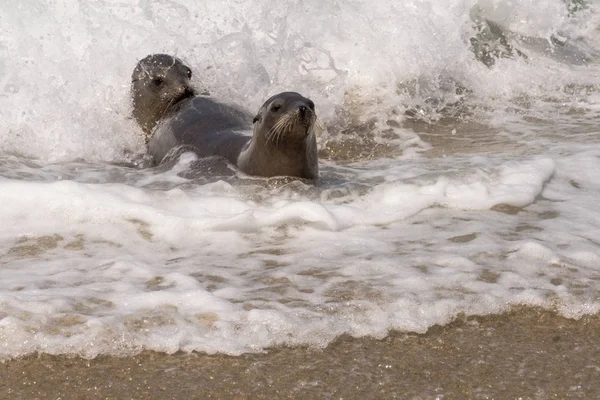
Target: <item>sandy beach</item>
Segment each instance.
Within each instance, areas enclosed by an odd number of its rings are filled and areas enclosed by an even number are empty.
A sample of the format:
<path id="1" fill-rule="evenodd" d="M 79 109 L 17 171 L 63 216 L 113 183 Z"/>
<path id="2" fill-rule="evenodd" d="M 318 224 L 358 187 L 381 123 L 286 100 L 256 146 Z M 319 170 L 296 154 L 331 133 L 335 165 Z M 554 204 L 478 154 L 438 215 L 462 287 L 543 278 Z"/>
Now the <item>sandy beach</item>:
<path id="1" fill-rule="evenodd" d="M 599 398 L 600 391 L 600 315 L 587 316 L 579 320 L 566 319 L 548 311 L 526 308 L 499 315 L 462 318 L 446 326 L 436 326 L 423 335 L 394 332 L 383 339 L 342 337 L 323 350 L 300 348 L 275 348 L 261 354 L 247 354 L 239 357 L 199 354 L 182 354 L 168 355 L 149 352 L 129 358 L 101 357 L 91 360 L 61 356 L 38 355 L 11 360 L 0 365 L 0 398 L 12 399 L 271 399 L 275 398 L 386 399 L 534 399 Z"/>

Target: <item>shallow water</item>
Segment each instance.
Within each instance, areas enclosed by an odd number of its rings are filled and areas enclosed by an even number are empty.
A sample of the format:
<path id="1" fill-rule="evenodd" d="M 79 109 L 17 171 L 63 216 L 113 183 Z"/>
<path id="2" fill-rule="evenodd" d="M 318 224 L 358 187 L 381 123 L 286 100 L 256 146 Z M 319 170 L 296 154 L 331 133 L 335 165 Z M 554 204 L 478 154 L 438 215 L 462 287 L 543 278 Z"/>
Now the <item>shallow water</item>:
<path id="1" fill-rule="evenodd" d="M 85 356 L 134 354 L 147 349 L 172 353 L 179 350 L 238 354 L 279 345 L 325 346 L 340 335 L 384 337 L 391 330 L 423 332 L 435 324 L 446 324 L 461 314 L 496 314 L 518 304 L 541 306 L 573 318 L 600 310 L 600 210 L 598 206 L 600 161 L 599 121 L 600 103 L 600 13 L 593 2 L 572 14 L 562 1 L 481 1 L 381 2 L 341 1 L 336 3 L 239 1 L 97 2 L 91 5 L 62 0 L 52 5 L 34 0 L 0 9 L 0 229 L 0 354 L 4 359 L 37 352 Z M 129 117 L 129 79 L 136 61 L 153 52 L 175 53 L 195 69 L 194 84 L 215 96 L 255 111 L 270 94 L 292 89 L 314 99 L 324 130 L 319 138 L 321 179 L 315 184 L 282 178 L 266 179 L 245 176 L 217 160 L 200 160 L 186 153 L 174 167 L 144 168 L 142 132 Z M 474 43 L 501 50 L 482 56 Z M 494 20 L 503 31 L 490 30 L 484 19 Z"/>

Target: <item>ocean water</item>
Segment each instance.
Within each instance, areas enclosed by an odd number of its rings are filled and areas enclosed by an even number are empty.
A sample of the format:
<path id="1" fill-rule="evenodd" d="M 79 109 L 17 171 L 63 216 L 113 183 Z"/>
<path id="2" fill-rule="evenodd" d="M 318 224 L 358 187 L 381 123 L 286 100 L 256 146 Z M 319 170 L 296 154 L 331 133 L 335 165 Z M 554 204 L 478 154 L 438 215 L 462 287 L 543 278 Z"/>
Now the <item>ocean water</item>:
<path id="1" fill-rule="evenodd" d="M 239 354 L 279 346 L 323 347 L 340 335 L 385 337 L 390 330 L 421 332 L 436 324 L 446 324 L 461 315 L 502 313 L 515 305 L 539 306 L 572 318 L 600 311 L 600 7 L 593 1 L 535 0 L 280 1 L 102 0 L 93 2 L 28 0 L 0 5 L 0 359 L 41 352 L 84 356 L 135 354 L 145 350 Z M 130 74 L 139 59 L 156 52 L 175 54 L 194 69 L 194 86 L 253 112 L 273 93 L 294 90 L 314 100 L 323 129 L 319 137 L 321 179 L 315 184 L 290 179 L 246 177 L 233 168 L 197 174 L 189 165 L 202 161 L 187 153 L 172 168 L 146 166 L 141 130 L 130 117 Z"/>

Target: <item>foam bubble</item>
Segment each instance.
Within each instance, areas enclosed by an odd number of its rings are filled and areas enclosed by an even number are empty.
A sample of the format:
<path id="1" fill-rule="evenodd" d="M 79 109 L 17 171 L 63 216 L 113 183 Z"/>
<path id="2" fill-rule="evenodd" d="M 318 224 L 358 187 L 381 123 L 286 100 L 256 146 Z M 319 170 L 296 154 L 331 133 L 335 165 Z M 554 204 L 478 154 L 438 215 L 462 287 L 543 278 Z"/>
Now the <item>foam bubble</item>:
<path id="1" fill-rule="evenodd" d="M 439 111 L 471 98 L 495 109 L 505 109 L 506 102 L 524 94 L 557 97 L 569 85 L 586 84 L 593 72 L 560 64 L 529 54 L 530 61 L 498 60 L 502 67 L 489 69 L 474 58 L 469 41 L 477 32 L 471 11 L 475 6 L 483 17 L 494 19 L 526 35 L 546 38 L 551 33 L 569 26 L 570 44 L 583 34 L 590 47 L 600 40 L 595 32 L 588 29 L 598 14 L 590 11 L 588 18 L 568 16 L 562 0 L 547 0 L 543 9 L 533 2 L 465 1 L 422 3 L 383 1 L 375 5 L 365 2 L 327 4 L 314 0 L 302 5 L 293 2 L 239 1 L 231 2 L 211 1 L 200 4 L 185 0 L 161 4 L 111 5 L 101 10 L 91 6 L 61 2 L 53 4 L 32 0 L 26 8 L 8 5 L 0 12 L 4 33 L 0 43 L 6 54 L 2 66 L 4 79 L 0 86 L 1 130 L 6 133 L 1 142 L 3 150 L 51 161 L 61 161 L 83 158 L 89 161 L 121 160 L 144 150 L 139 130 L 130 118 L 129 94 L 130 74 L 137 61 L 149 53 L 158 52 L 174 53 L 190 64 L 196 72 L 195 84 L 221 98 L 241 105 L 254 112 L 269 95 L 282 90 L 295 90 L 313 98 L 326 125 L 364 123 L 375 117 L 381 121 L 397 120 L 406 107 L 416 107 L 433 117 Z M 351 115 L 340 120 L 340 108 Z"/>
<path id="2" fill-rule="evenodd" d="M 0 359 L 29 354 L 126 355 L 148 350 L 239 354 L 281 345 L 325 346 L 340 335 L 383 337 L 392 329 L 422 333 L 435 324 L 447 324 L 459 315 L 502 313 L 514 305 L 545 306 L 573 319 L 600 309 L 597 293 L 600 223 L 597 208 L 600 151 L 595 115 L 600 106 L 597 92 L 598 14 L 593 4 L 584 12 L 566 12 L 562 0 L 546 0 L 542 9 L 537 2 L 474 1 L 430 2 L 288 2 L 240 1 L 112 3 L 101 9 L 85 3 L 30 1 L 25 8 L 8 5 L 0 11 L 0 48 L 6 55 L 0 62 L 0 221 L 0 261 L 3 283 L 0 293 Z M 138 127 L 129 118 L 129 78 L 137 59 L 154 52 L 174 53 L 194 67 L 195 84 L 221 98 L 254 110 L 273 92 L 294 89 L 313 98 L 327 131 L 319 138 L 323 155 L 317 184 L 246 177 L 240 174 L 208 176 L 189 170 L 201 160 L 188 153 L 172 168 L 146 168 L 106 164 L 112 161 L 126 161 L 144 150 Z M 481 39 L 482 17 L 497 21 L 513 53 L 496 57 L 490 67 L 475 57 L 472 38 Z M 568 44 L 555 44 L 555 55 L 544 45 L 553 37 Z M 556 54 L 584 55 L 578 60 Z M 537 46 L 523 46 L 529 36 Z"/>

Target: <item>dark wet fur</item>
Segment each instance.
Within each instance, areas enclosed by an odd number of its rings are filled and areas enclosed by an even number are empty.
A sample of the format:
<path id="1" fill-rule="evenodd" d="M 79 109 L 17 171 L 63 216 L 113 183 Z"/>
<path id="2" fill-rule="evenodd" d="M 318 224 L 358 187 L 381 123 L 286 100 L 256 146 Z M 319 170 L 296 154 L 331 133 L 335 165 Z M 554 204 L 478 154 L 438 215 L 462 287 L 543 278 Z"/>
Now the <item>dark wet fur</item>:
<path id="1" fill-rule="evenodd" d="M 190 83 L 191 70 L 179 60 L 167 55 L 160 54 L 149 56 L 139 62 L 132 76 L 133 115 L 148 137 L 148 150 L 156 165 L 172 160 L 171 156 L 163 160 L 175 147 L 195 152 L 200 157 L 220 156 L 247 174 L 269 177 L 278 176 L 291 176 L 315 180 L 318 175 L 318 164 L 314 128 L 316 121 L 313 102 L 297 93 L 285 92 L 271 97 L 263 105 L 255 117 L 236 107 L 222 103 L 208 96 L 197 96 Z M 252 131 L 253 120 L 255 124 L 253 137 L 244 133 Z"/>

